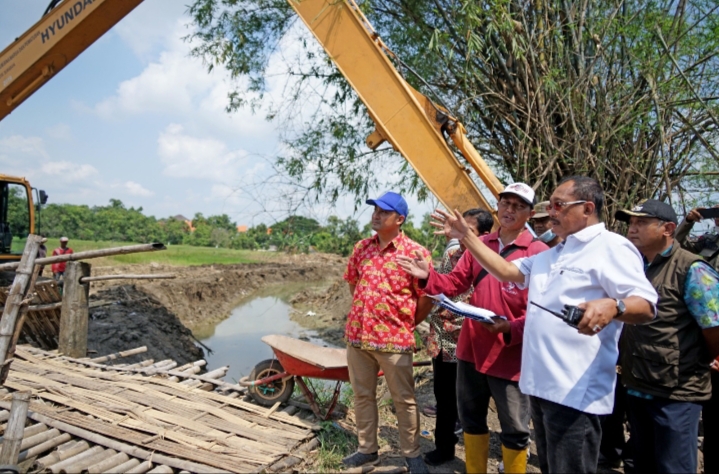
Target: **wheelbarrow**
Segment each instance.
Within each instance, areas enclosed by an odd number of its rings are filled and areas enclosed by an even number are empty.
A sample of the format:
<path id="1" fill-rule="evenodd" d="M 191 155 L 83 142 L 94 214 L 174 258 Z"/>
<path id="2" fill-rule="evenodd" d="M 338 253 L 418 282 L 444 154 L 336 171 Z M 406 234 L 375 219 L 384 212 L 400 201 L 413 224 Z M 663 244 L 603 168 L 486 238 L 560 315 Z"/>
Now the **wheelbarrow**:
<path id="1" fill-rule="evenodd" d="M 257 364 L 248 376 L 239 381 L 240 385 L 247 386 L 249 395 L 260 405 L 270 407 L 278 403 L 285 403 L 290 399 L 296 383 L 316 416 L 321 420 L 328 420 L 337 404 L 343 382 L 349 382 L 349 374 L 346 349 L 323 347 L 291 337 L 280 335 L 265 335 L 261 340 L 272 348 L 276 359 L 267 359 Z M 303 378 L 320 379 L 336 382 L 333 394 L 326 411 L 322 412 L 315 392 L 309 387 Z M 414 362 L 413 366 L 423 366 L 430 365 L 430 361 Z M 384 375 L 380 371 L 379 376 Z"/>

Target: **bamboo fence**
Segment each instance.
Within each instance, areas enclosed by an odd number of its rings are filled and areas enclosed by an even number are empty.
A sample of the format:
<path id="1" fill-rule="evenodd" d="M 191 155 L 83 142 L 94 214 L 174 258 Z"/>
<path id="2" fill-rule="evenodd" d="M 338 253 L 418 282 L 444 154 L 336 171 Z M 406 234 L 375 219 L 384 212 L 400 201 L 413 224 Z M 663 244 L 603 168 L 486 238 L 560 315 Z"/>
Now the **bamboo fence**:
<path id="1" fill-rule="evenodd" d="M 62 299 L 57 284 L 54 280 L 40 280 L 35 284 L 33 297 L 21 331 L 19 342 L 24 343 L 31 343 L 43 349 L 52 350 L 57 348 L 59 331 Z M 9 292 L 9 287 L 0 287 L 0 306 L 4 306 Z"/>
<path id="2" fill-rule="evenodd" d="M 34 459 L 33 470 L 56 474 L 67 472 L 224 472 L 251 472 L 272 471 L 272 466 L 298 450 L 307 441 L 313 439 L 318 426 L 291 414 L 293 410 L 275 412 L 240 399 L 237 392 L 230 396 L 203 390 L 204 381 L 223 376 L 224 368 L 207 373 L 199 381 L 196 374 L 205 362 L 201 361 L 179 367 L 170 360 L 157 363 L 107 366 L 84 359 L 73 359 L 25 345 L 18 346 L 5 389 L 32 392 L 28 418 L 38 423 L 25 429 L 19 461 Z M 8 419 L 11 394 L 0 392 L 0 424 Z M 142 352 L 143 347 L 104 358 L 103 362 Z M 194 385 L 182 384 L 190 380 Z M 213 390 L 217 384 L 209 384 Z"/>

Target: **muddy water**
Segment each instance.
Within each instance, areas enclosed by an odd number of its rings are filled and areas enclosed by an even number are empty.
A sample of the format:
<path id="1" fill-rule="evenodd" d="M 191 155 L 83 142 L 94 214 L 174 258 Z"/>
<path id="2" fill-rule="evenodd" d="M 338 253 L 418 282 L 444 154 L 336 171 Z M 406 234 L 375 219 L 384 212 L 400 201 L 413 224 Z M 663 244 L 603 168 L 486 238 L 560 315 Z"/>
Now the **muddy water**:
<path id="1" fill-rule="evenodd" d="M 278 334 L 296 337 L 321 345 L 328 345 L 318 338 L 316 332 L 305 328 L 290 319 L 292 308 L 288 301 L 297 292 L 307 289 L 321 288 L 323 285 L 296 284 L 271 287 L 243 302 L 233 309 L 229 317 L 215 326 L 197 328 L 193 334 L 212 350 L 212 354 L 206 356 L 208 371 L 227 365 L 231 366 L 224 380 L 234 383 L 245 375 L 249 375 L 253 367 L 259 362 L 273 357 L 272 349 L 260 340 L 264 335 Z"/>

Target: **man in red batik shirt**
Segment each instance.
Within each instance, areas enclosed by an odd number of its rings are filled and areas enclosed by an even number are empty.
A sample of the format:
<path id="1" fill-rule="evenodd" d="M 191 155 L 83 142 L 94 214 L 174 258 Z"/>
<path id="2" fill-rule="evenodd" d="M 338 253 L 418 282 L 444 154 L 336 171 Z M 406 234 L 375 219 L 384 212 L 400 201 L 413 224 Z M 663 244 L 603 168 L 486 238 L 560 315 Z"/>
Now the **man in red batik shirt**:
<path id="1" fill-rule="evenodd" d="M 447 276 L 438 273 L 418 259 L 400 259 L 400 265 L 415 277 L 422 279 L 422 288 L 430 295 L 442 293 L 450 297 L 463 293 L 473 286 L 474 291 L 469 301 L 471 305 L 489 310 L 507 319 L 494 318 L 494 324 L 485 324 L 465 317 L 457 346 L 457 400 L 459 417 L 464 433 L 467 473 L 487 473 L 489 449 L 489 431 L 487 420 L 490 398 L 494 398 L 501 429 L 500 437 L 505 472 L 512 473 L 526 472 L 527 453 L 530 440 L 530 405 L 528 397 L 520 392 L 518 384 L 521 364 L 522 344 L 527 303 L 527 291 L 510 282 L 502 283 L 486 272 L 469 251 L 465 253 L 455 267 Z M 549 249 L 544 243 L 535 240 L 525 225 L 534 213 L 534 190 L 524 183 L 509 184 L 499 196 L 498 209 L 499 231 L 480 237 L 491 249 L 510 261 L 519 258 L 531 256 Z"/>
<path id="2" fill-rule="evenodd" d="M 411 474 L 421 474 L 429 472 L 420 455 L 419 438 L 419 415 L 414 392 L 413 355 L 415 346 L 414 329 L 428 314 L 431 308 L 431 302 L 418 287 L 419 282 L 397 265 L 397 257 L 419 255 L 427 262 L 431 261 L 431 253 L 401 232 L 401 227 L 408 215 L 407 203 L 398 193 L 388 192 L 378 199 L 370 199 L 366 203 L 374 206 L 371 224 L 376 235 L 356 243 L 344 276 L 353 295 L 352 308 L 348 316 L 345 332 L 350 380 L 355 396 L 354 408 L 359 441 L 358 451 L 342 460 L 347 468 L 379 463 L 377 434 L 379 417 L 376 397 L 377 373 L 382 370 L 396 409 L 401 450 Z"/>

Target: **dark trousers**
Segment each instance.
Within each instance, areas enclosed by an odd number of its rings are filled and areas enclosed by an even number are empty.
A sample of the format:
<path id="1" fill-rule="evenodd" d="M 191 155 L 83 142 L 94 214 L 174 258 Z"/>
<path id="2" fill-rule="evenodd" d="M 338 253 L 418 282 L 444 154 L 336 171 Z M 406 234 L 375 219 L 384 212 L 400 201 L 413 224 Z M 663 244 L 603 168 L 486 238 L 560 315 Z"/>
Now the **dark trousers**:
<path id="1" fill-rule="evenodd" d="M 624 460 L 626 472 L 633 464 L 633 459 L 631 443 L 625 440 L 625 431 L 624 424 L 626 420 L 627 408 L 626 409 L 627 399 L 626 389 L 618 380 L 615 387 L 614 404 L 614 408 L 612 414 L 601 417 L 602 438 L 601 439 L 600 452 L 609 462 Z"/>
<path id="2" fill-rule="evenodd" d="M 441 354 L 436 358 L 432 358 L 432 363 L 434 375 L 434 393 L 437 404 L 437 410 L 435 434 L 435 446 L 441 453 L 454 454 L 454 450 L 458 440 L 455 434 L 455 428 L 458 416 L 456 389 L 457 371 L 457 362 L 444 362 Z"/>
<path id="3" fill-rule="evenodd" d="M 698 426 L 701 409 L 700 403 L 674 401 L 662 398 L 656 398 L 649 400 L 629 395 L 627 399 L 631 438 L 634 449 L 634 465 L 637 473 L 697 473 Z"/>
<path id="4" fill-rule="evenodd" d="M 704 403 L 702 417 L 703 421 L 704 437 L 703 453 L 704 457 L 704 472 L 709 473 L 719 473 L 719 372 L 711 370 L 712 388 L 712 399 Z"/>
<path id="5" fill-rule="evenodd" d="M 602 433 L 599 415 L 590 414 L 537 397 L 530 397 L 532 418 L 535 431 L 536 444 L 540 467 L 542 474 L 553 473 L 594 473 L 597 469 L 600 442 Z"/>
<path id="6" fill-rule="evenodd" d="M 494 399 L 501 428 L 500 440 L 505 447 L 515 450 L 522 450 L 528 446 L 530 439 L 529 421 L 530 417 L 528 397 L 520 392 L 517 382 L 490 376 L 476 371 L 474 363 L 459 360 L 457 368 L 457 396 L 459 416 L 464 432 L 477 435 L 490 433 L 487 423 L 490 398 Z"/>

